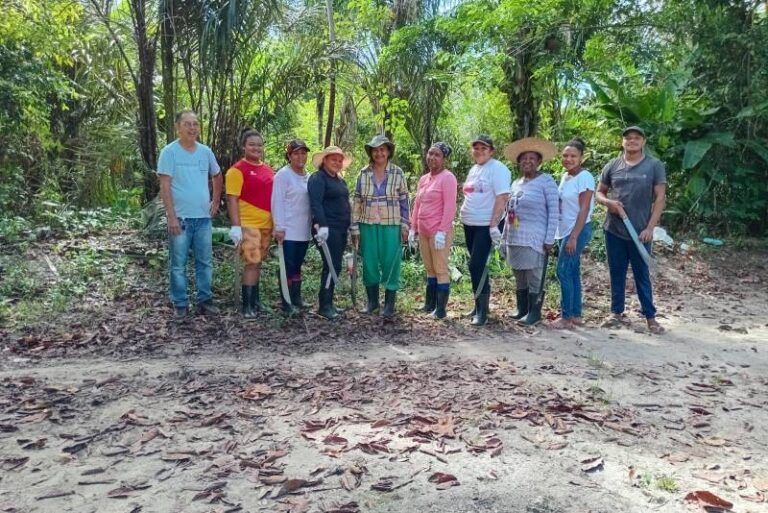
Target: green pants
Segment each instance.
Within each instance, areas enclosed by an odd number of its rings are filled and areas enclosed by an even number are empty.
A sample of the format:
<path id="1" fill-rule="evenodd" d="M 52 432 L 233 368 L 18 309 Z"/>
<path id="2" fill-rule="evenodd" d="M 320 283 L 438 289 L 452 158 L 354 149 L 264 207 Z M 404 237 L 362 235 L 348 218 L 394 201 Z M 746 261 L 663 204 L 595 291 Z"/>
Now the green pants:
<path id="1" fill-rule="evenodd" d="M 401 225 L 384 225 L 359 223 L 361 253 L 363 261 L 363 281 L 366 287 L 382 284 L 386 290 L 398 290 L 400 286 L 401 248 Z"/>

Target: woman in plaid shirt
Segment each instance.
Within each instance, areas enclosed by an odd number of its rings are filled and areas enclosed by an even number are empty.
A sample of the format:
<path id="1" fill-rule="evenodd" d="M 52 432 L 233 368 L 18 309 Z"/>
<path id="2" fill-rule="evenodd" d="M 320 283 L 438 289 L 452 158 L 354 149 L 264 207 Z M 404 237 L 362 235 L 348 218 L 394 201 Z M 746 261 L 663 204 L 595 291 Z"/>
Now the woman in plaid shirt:
<path id="1" fill-rule="evenodd" d="M 401 241 L 407 240 L 410 225 L 409 214 L 408 189 L 404 173 L 401 169 L 390 162 L 394 152 L 394 144 L 385 136 L 377 134 L 365 148 L 370 160 L 370 164 L 362 169 L 357 180 L 353 196 L 351 233 L 353 245 L 360 245 L 363 264 L 363 278 L 368 298 L 366 313 L 372 314 L 379 309 L 379 287 L 381 283 L 385 287 L 384 317 L 392 317 L 395 313 L 396 292 L 400 287 Z"/>

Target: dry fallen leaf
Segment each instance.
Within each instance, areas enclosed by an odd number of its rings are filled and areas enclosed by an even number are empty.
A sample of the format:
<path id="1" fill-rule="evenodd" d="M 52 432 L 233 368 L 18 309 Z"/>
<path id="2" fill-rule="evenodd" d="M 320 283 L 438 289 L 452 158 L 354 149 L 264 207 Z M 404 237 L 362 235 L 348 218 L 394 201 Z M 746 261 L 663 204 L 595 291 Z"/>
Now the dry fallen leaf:
<path id="1" fill-rule="evenodd" d="M 676 463 L 682 463 L 687 461 L 691 458 L 688 454 L 681 452 L 677 452 L 669 455 L 667 459 L 671 462 Z"/>
<path id="2" fill-rule="evenodd" d="M 595 456 L 580 461 L 582 471 L 588 473 L 603 469 L 604 464 L 603 460 L 601 456 Z"/>
<path id="3" fill-rule="evenodd" d="M 302 479 L 290 479 L 285 481 L 281 487 L 276 494 L 274 494 L 272 498 L 278 498 L 293 492 L 301 488 L 311 486 L 315 486 L 323 481 L 321 479 L 315 480 L 310 481 Z"/>
<path id="4" fill-rule="evenodd" d="M 436 472 L 428 478 L 429 482 L 435 483 L 438 490 L 443 490 L 460 484 L 456 477 L 450 474 L 440 472 Z"/>
<path id="5" fill-rule="evenodd" d="M 685 497 L 685 502 L 693 503 L 705 507 L 713 507 L 726 510 L 730 510 L 734 507 L 732 503 L 719 497 L 708 491 L 696 491 L 688 493 Z"/>

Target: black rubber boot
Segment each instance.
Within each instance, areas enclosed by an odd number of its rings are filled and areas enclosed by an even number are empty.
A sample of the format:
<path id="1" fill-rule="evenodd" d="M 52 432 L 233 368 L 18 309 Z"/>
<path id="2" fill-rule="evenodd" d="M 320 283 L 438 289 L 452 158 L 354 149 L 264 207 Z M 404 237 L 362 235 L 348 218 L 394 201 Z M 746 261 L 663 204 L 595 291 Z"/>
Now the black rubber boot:
<path id="1" fill-rule="evenodd" d="M 449 289 L 442 290 L 437 288 L 436 293 L 436 306 L 435 310 L 431 314 L 431 316 L 436 319 L 443 319 L 447 316 L 446 309 L 450 293 Z"/>
<path id="2" fill-rule="evenodd" d="M 297 280 L 290 283 L 289 290 L 291 301 L 294 307 L 301 309 L 307 308 L 307 306 L 303 303 L 301 295 L 302 282 L 301 280 Z"/>
<path id="3" fill-rule="evenodd" d="M 260 299 L 260 282 L 258 280 L 254 286 L 254 291 L 252 297 L 251 304 L 255 312 L 260 313 L 271 313 L 272 309 L 263 304 Z"/>
<path id="4" fill-rule="evenodd" d="M 513 313 L 512 318 L 517 320 L 521 319 L 526 316 L 529 310 L 529 306 L 528 289 L 516 289 L 516 299 L 517 309 L 515 313 Z"/>
<path id="5" fill-rule="evenodd" d="M 541 313 L 543 301 L 543 295 L 529 293 L 528 299 L 529 305 L 529 310 L 526 316 L 519 320 L 518 323 L 525 326 L 533 326 L 537 324 L 541 321 Z"/>
<path id="6" fill-rule="evenodd" d="M 278 279 L 278 293 L 280 297 L 281 307 L 283 312 L 289 315 L 294 315 L 298 313 L 298 309 L 293 303 L 293 299 L 291 296 L 291 286 L 292 285 L 288 284 L 288 295 L 291 302 L 290 304 L 286 301 L 283 295 L 282 286 L 279 270 L 277 275 Z"/>
<path id="7" fill-rule="evenodd" d="M 476 307 L 476 313 L 472 320 L 471 324 L 474 326 L 482 326 L 486 324 L 488 316 L 490 294 L 482 294 L 477 298 Z"/>
<path id="8" fill-rule="evenodd" d="M 370 314 L 374 314 L 380 308 L 379 297 L 379 285 L 366 287 L 367 301 L 367 307 L 364 313 Z"/>
<path id="9" fill-rule="evenodd" d="M 395 311 L 396 299 L 397 291 L 393 290 L 385 289 L 385 296 L 384 307 L 382 313 L 383 317 L 390 318 L 395 315 Z"/>
<path id="10" fill-rule="evenodd" d="M 246 319 L 252 319 L 256 318 L 256 312 L 254 308 L 252 300 L 255 289 L 255 286 L 242 285 L 241 290 L 241 312 L 242 316 Z"/>
<path id="11" fill-rule="evenodd" d="M 437 288 L 436 284 L 432 284 L 428 283 L 426 286 L 425 295 L 425 305 L 419 310 L 426 313 L 430 313 L 434 311 L 436 307 L 436 294 Z"/>
<path id="12" fill-rule="evenodd" d="M 333 306 L 333 288 L 321 288 L 318 295 L 319 303 L 318 314 L 323 317 L 329 320 L 333 320 L 338 319 L 339 315 Z"/>

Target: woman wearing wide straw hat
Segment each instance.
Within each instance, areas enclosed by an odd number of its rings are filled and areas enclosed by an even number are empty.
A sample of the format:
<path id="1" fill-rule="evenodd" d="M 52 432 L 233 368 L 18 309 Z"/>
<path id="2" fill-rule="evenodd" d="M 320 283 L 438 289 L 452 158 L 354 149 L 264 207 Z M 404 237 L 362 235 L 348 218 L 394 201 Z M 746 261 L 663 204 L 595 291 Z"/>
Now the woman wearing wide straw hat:
<path id="1" fill-rule="evenodd" d="M 290 304 L 281 296 L 283 310 L 287 313 L 293 313 L 304 306 L 301 296 L 302 280 L 301 270 L 311 238 L 311 219 L 310 204 L 307 189 L 309 176 L 305 170 L 309 148 L 301 139 L 293 139 L 287 143 L 285 153 L 288 163 L 279 170 L 275 176 L 271 201 L 274 226 L 273 235 L 283 249 L 290 300 Z"/>
<path id="2" fill-rule="evenodd" d="M 362 169 L 356 183 L 353 198 L 351 234 L 354 246 L 360 243 L 363 265 L 363 278 L 368 298 L 366 313 L 375 313 L 379 308 L 379 289 L 380 283 L 385 289 L 385 300 L 382 315 L 388 318 L 395 314 L 396 293 L 400 286 L 401 248 L 400 243 L 407 239 L 410 225 L 409 216 L 408 190 L 404 172 L 391 162 L 395 146 L 385 135 L 377 135 L 364 147 L 370 159 L 368 165 Z"/>
<path id="3" fill-rule="evenodd" d="M 335 284 L 330 276 L 330 264 L 338 275 L 341 270 L 343 251 L 347 241 L 347 233 L 351 222 L 350 215 L 349 192 L 346 184 L 340 175 L 351 163 L 351 158 L 344 153 L 342 149 L 336 146 L 329 146 L 322 151 L 314 154 L 312 160 L 313 165 L 318 171 L 311 175 L 308 181 L 308 189 L 312 222 L 316 231 L 315 237 L 320 246 L 326 245 L 330 256 L 330 263 L 321 247 L 321 256 L 323 263 L 320 286 L 318 314 L 330 320 L 336 319 L 340 314 L 333 304 L 333 295 Z"/>
<path id="4" fill-rule="evenodd" d="M 461 207 L 460 214 L 465 236 L 466 246 L 470 256 L 469 269 L 475 300 L 475 307 L 472 313 L 472 325 L 481 326 L 487 322 L 490 294 L 489 280 L 484 272 L 493 245 L 501 239 L 502 218 L 510 191 L 511 172 L 505 165 L 493 157 L 495 149 L 492 139 L 486 135 L 480 135 L 471 143 L 472 155 L 475 165 L 471 168 L 463 185 L 464 200 Z"/>
<path id="5" fill-rule="evenodd" d="M 428 172 L 419 179 L 417 192 L 413 208 L 412 222 L 413 228 L 409 234 L 409 242 L 413 243 L 418 236 L 420 252 L 427 276 L 427 283 L 423 311 L 430 314 L 437 319 L 445 319 L 450 286 L 450 276 L 448 263 L 453 236 L 453 222 L 456 210 L 457 182 L 455 176 L 445 167 L 446 161 L 451 152 L 450 146 L 443 142 L 437 142 L 432 145 L 427 154 L 427 164 Z"/>
<path id="6" fill-rule="evenodd" d="M 533 325 L 541 321 L 541 311 L 544 295 L 542 288 L 547 256 L 552 248 L 559 218 L 559 203 L 558 188 L 552 176 L 538 171 L 541 163 L 554 157 L 556 149 L 552 143 L 538 138 L 524 138 L 506 146 L 504 153 L 509 161 L 516 162 L 522 176 L 513 182 L 511 193 L 507 208 L 507 218 L 502 241 L 502 246 L 507 262 L 513 269 L 516 281 L 517 312 L 512 316 L 524 325 Z"/>

